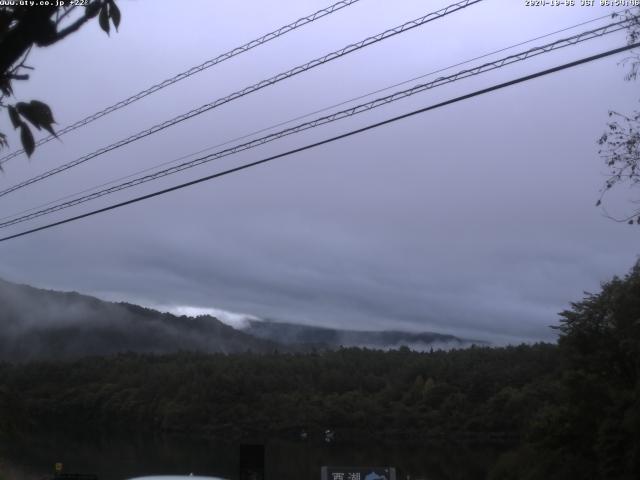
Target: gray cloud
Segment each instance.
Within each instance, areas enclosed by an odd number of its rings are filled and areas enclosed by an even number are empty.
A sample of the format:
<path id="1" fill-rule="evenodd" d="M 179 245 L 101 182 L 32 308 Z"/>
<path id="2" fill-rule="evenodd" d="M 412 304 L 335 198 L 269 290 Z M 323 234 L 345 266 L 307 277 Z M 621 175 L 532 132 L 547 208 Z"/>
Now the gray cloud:
<path id="1" fill-rule="evenodd" d="M 556 313 L 614 274 L 624 274 L 637 256 L 637 230 L 612 223 L 592 207 L 604 176 L 595 141 L 602 132 L 608 109 L 628 110 L 637 104 L 637 85 L 625 83 L 617 57 L 445 108 L 275 163 L 87 220 L 0 245 L 0 277 L 40 286 L 81 291 L 105 298 L 159 305 L 224 309 L 274 319 L 348 328 L 430 330 L 499 342 L 552 339 Z M 531 9 L 507 0 L 486 3 L 251 96 L 101 158 L 60 177 L 2 199 L 0 216 L 23 209 L 389 84 L 606 13 L 604 8 Z M 62 125 L 327 3 L 282 1 L 274 3 L 216 2 L 215 15 L 203 15 L 212 3 L 194 3 L 191 9 L 177 9 L 169 1 L 124 3 L 122 31 L 108 39 L 94 24 L 62 44 L 33 54 L 34 78 L 16 90 L 20 98 L 40 98 L 50 103 Z M 15 159 L 0 180 L 8 186 L 157 122 L 355 40 L 426 13 L 423 1 L 389 2 L 367 0 L 332 17 L 155 95 L 42 149 L 33 160 Z M 625 36 L 617 35 L 426 93 L 416 98 L 250 152 L 137 190 L 147 192 L 308 142 L 620 44 Z M 625 197 L 609 206 L 614 210 L 624 209 Z M 169 28 L 190 34 L 166 35 Z M 129 198 L 131 191 L 108 200 Z M 430 10 L 447 4 L 435 2 Z"/>

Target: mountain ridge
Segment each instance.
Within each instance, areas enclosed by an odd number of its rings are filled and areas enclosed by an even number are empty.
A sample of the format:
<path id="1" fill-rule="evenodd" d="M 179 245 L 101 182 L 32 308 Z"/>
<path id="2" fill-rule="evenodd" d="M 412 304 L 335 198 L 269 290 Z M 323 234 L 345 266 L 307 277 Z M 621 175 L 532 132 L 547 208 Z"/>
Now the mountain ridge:
<path id="1" fill-rule="evenodd" d="M 250 350 L 260 354 L 270 352 L 280 346 L 273 342 L 256 338 L 232 327 L 211 316 L 191 317 L 181 317 L 128 303 L 109 302 L 75 292 L 62 292 L 41 289 L 0 280 L 0 360 L 19 361 L 75 358 L 90 355 L 110 355 L 127 352 L 164 354 L 182 351 L 196 351 L 208 353 L 235 353 Z"/>
<path id="2" fill-rule="evenodd" d="M 304 353 L 314 349 L 329 350 L 341 347 L 363 347 L 381 349 L 398 348 L 403 345 L 412 346 L 419 351 L 433 346 L 463 347 L 470 342 L 454 336 L 430 332 L 416 333 L 397 331 L 368 331 L 344 330 L 267 320 L 249 320 L 246 328 L 237 329 L 208 314 L 196 317 L 178 316 L 127 302 L 110 302 L 76 292 L 62 292 L 13 283 L 0 278 L 0 361 L 20 362 L 38 360 L 64 360 L 87 356 L 105 356 L 128 352 L 162 354 L 189 351 L 208 353 L 269 353 L 275 351 Z"/>
<path id="3" fill-rule="evenodd" d="M 411 332 L 396 330 L 362 330 L 340 329 L 319 326 L 305 325 L 267 319 L 269 320 L 247 320 L 247 326 L 241 330 L 259 338 L 276 340 L 287 345 L 306 345 L 323 348 L 352 347 L 381 348 L 397 348 L 403 346 L 425 347 L 434 346 L 442 346 L 446 344 L 450 347 L 460 347 L 471 344 L 487 344 L 485 342 L 460 338 L 453 335 L 430 332 Z"/>

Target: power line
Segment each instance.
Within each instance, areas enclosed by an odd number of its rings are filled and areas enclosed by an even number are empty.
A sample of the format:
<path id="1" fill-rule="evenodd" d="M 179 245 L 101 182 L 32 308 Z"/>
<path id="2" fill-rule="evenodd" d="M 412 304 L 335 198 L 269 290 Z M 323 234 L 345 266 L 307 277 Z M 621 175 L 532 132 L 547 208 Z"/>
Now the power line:
<path id="1" fill-rule="evenodd" d="M 445 77 L 440 77 L 428 83 L 416 85 L 408 89 L 396 92 L 390 95 L 294 126 L 248 142 L 241 144 L 141 177 L 62 203 L 0 223 L 0 228 L 4 228 L 94 200 L 101 197 L 151 181 L 228 156 L 263 145 L 278 139 L 345 118 L 353 116 L 433 88 L 501 68 L 543 54 L 616 32 L 625 29 L 629 21 L 623 20 L 600 28 L 583 32 L 570 37 L 537 47 L 468 69 L 456 73 Z"/>
<path id="2" fill-rule="evenodd" d="M 574 67 L 632 49 L 640 46 L 640 42 L 631 44 L 578 60 L 499 84 L 442 102 L 416 110 L 379 122 L 288 151 L 230 169 L 158 191 L 62 220 L 5 237 L 0 238 L 0 242 L 6 241 L 75 221 L 142 201 L 233 173 L 253 167 L 284 157 L 308 150 L 389 124 L 410 117 L 511 86 Z"/>
<path id="3" fill-rule="evenodd" d="M 137 93 L 102 110 L 86 117 L 56 132 L 58 137 L 84 126 L 102 117 L 118 110 L 147 96 L 198 73 L 286 34 L 292 31 L 358 2 L 359 0 L 342 0 L 334 4 L 302 18 L 238 47 L 202 63 Z M 20 149 L 0 158 L 0 167 L 12 159 L 24 153 L 24 149 Z M 55 136 L 48 136 L 37 141 L 35 145 L 39 146 L 56 138 Z"/>
<path id="4" fill-rule="evenodd" d="M 54 204 L 60 201 L 69 199 L 81 194 L 90 192 L 102 187 L 108 186 L 161 167 L 166 166 L 213 149 L 221 147 L 294 122 L 312 116 L 371 96 L 445 71 L 481 59 L 542 39 L 580 27 L 624 12 L 624 9 L 616 12 L 598 17 L 536 37 L 474 57 L 440 69 L 391 85 L 349 99 L 278 123 L 228 140 L 156 165 L 109 181 L 53 200 L 0 218 L 0 222 Z"/>
<path id="5" fill-rule="evenodd" d="M 221 98 L 166 121 L 105 147 L 8 188 L 0 191 L 1 197 L 32 184 L 40 181 L 67 170 L 103 154 L 158 132 L 186 120 L 266 87 L 324 64 L 353 52 L 435 20 L 480 2 L 484 0 L 464 0 L 398 26 L 350 45 L 287 71 Z"/>

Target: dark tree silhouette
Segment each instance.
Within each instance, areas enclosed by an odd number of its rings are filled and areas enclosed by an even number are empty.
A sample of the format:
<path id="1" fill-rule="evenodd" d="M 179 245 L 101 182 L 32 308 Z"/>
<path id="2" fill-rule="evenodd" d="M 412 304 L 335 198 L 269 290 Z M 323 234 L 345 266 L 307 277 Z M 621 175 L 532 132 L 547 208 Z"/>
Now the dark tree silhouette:
<path id="1" fill-rule="evenodd" d="M 19 129 L 21 142 L 26 153 L 30 156 L 36 147 L 30 125 L 39 130 L 43 128 L 51 134 L 55 135 L 53 114 L 48 105 L 38 100 L 13 104 L 8 101 L 13 95 L 13 81 L 27 81 L 30 75 L 26 72 L 34 69 L 25 63 L 33 47 L 45 47 L 55 44 L 78 30 L 91 19 L 97 17 L 101 28 L 109 35 L 110 29 L 110 21 L 117 30 L 122 15 L 114 0 L 89 0 L 84 7 L 72 5 L 56 5 L 52 0 L 51 5 L 25 6 L 21 5 L 0 7 L 0 108 L 7 110 L 11 123 L 15 129 Z M 0 148 L 8 147 L 7 136 L 0 131 Z"/>
<path id="2" fill-rule="evenodd" d="M 614 111 L 609 112 L 610 120 L 607 124 L 606 130 L 597 142 L 602 147 L 599 151 L 609 170 L 609 176 L 605 182 L 596 206 L 601 206 L 604 197 L 610 189 L 616 185 L 625 184 L 636 187 L 640 184 L 640 111 L 636 110 L 629 115 Z M 636 43 L 640 38 L 640 8 L 633 11 L 627 11 L 623 16 L 632 23 L 629 28 L 627 41 L 629 45 Z M 622 63 L 631 67 L 625 78 L 628 82 L 637 80 L 640 72 L 640 53 L 633 52 Z M 640 225 L 640 206 L 633 208 L 631 212 L 622 218 L 615 218 L 607 214 L 611 218 L 617 221 Z M 640 204 L 640 199 L 633 203 Z M 619 15 L 613 14 L 614 18 Z"/>

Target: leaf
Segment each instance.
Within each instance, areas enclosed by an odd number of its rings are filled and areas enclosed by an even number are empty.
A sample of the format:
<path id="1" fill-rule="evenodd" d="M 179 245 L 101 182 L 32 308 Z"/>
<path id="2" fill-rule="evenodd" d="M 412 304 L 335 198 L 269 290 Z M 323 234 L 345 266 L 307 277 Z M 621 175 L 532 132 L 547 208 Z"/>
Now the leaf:
<path id="1" fill-rule="evenodd" d="M 633 225 L 634 222 L 632 218 L 631 221 L 630 219 L 627 223 L 630 225 Z"/>
<path id="2" fill-rule="evenodd" d="M 2 133 L 0 133 L 0 150 L 9 146 L 8 142 L 6 138 L 6 135 Z M 0 172 L 4 173 L 4 168 L 3 170 L 2 162 L 0 162 Z"/>
<path id="3" fill-rule="evenodd" d="M 121 18 L 121 13 L 118 7 L 114 1 L 113 0 L 109 0 L 109 15 L 112 20 L 114 25 L 117 31 L 120 24 Z"/>
<path id="4" fill-rule="evenodd" d="M 110 31 L 109 18 L 108 13 L 108 9 L 107 4 L 104 4 L 101 9 L 100 11 L 99 18 L 99 24 L 102 29 L 109 35 Z"/>
<path id="5" fill-rule="evenodd" d="M 8 97 L 13 95 L 13 91 L 11 85 L 11 81 L 8 77 L 4 75 L 0 77 L 0 90 L 2 94 Z"/>
<path id="6" fill-rule="evenodd" d="M 11 105 L 7 106 L 10 119 L 14 128 L 17 128 L 23 123 L 15 107 Z"/>
<path id="7" fill-rule="evenodd" d="M 99 13 L 101 5 L 99 1 L 94 1 L 86 6 L 85 9 L 85 17 L 88 18 L 92 18 L 96 16 Z"/>
<path id="8" fill-rule="evenodd" d="M 24 102 L 20 102 L 16 104 L 16 108 L 19 113 L 31 123 L 40 131 L 41 126 L 36 116 L 32 112 L 30 104 Z"/>
<path id="9" fill-rule="evenodd" d="M 595 206 L 596 206 L 596 207 L 601 205 L 601 200 L 598 200 Z"/>
<path id="10" fill-rule="evenodd" d="M 56 137 L 56 135 L 51 125 L 55 122 L 50 107 L 41 101 L 33 100 L 29 103 L 19 102 L 16 106 L 17 111 L 39 130 L 43 128 Z"/>
<path id="11" fill-rule="evenodd" d="M 49 132 L 49 134 L 57 138 L 59 138 L 58 137 L 55 131 L 51 125 L 49 124 L 45 125 L 43 125 L 43 128 Z"/>
<path id="12" fill-rule="evenodd" d="M 32 155 L 35 149 L 35 143 L 34 138 L 27 124 L 23 123 L 21 126 L 21 133 L 20 135 L 23 148 L 29 157 Z"/>
<path id="13" fill-rule="evenodd" d="M 56 123 L 53 117 L 51 109 L 48 105 L 43 102 L 37 100 L 33 100 L 30 102 L 30 106 L 35 115 L 38 117 L 42 125 Z"/>
<path id="14" fill-rule="evenodd" d="M 40 125 L 44 128 L 52 135 L 57 137 L 55 132 L 51 125 L 56 123 L 53 117 L 51 109 L 48 105 L 42 102 L 36 100 L 32 100 L 29 105 L 30 110 L 32 114 L 38 121 Z"/>

